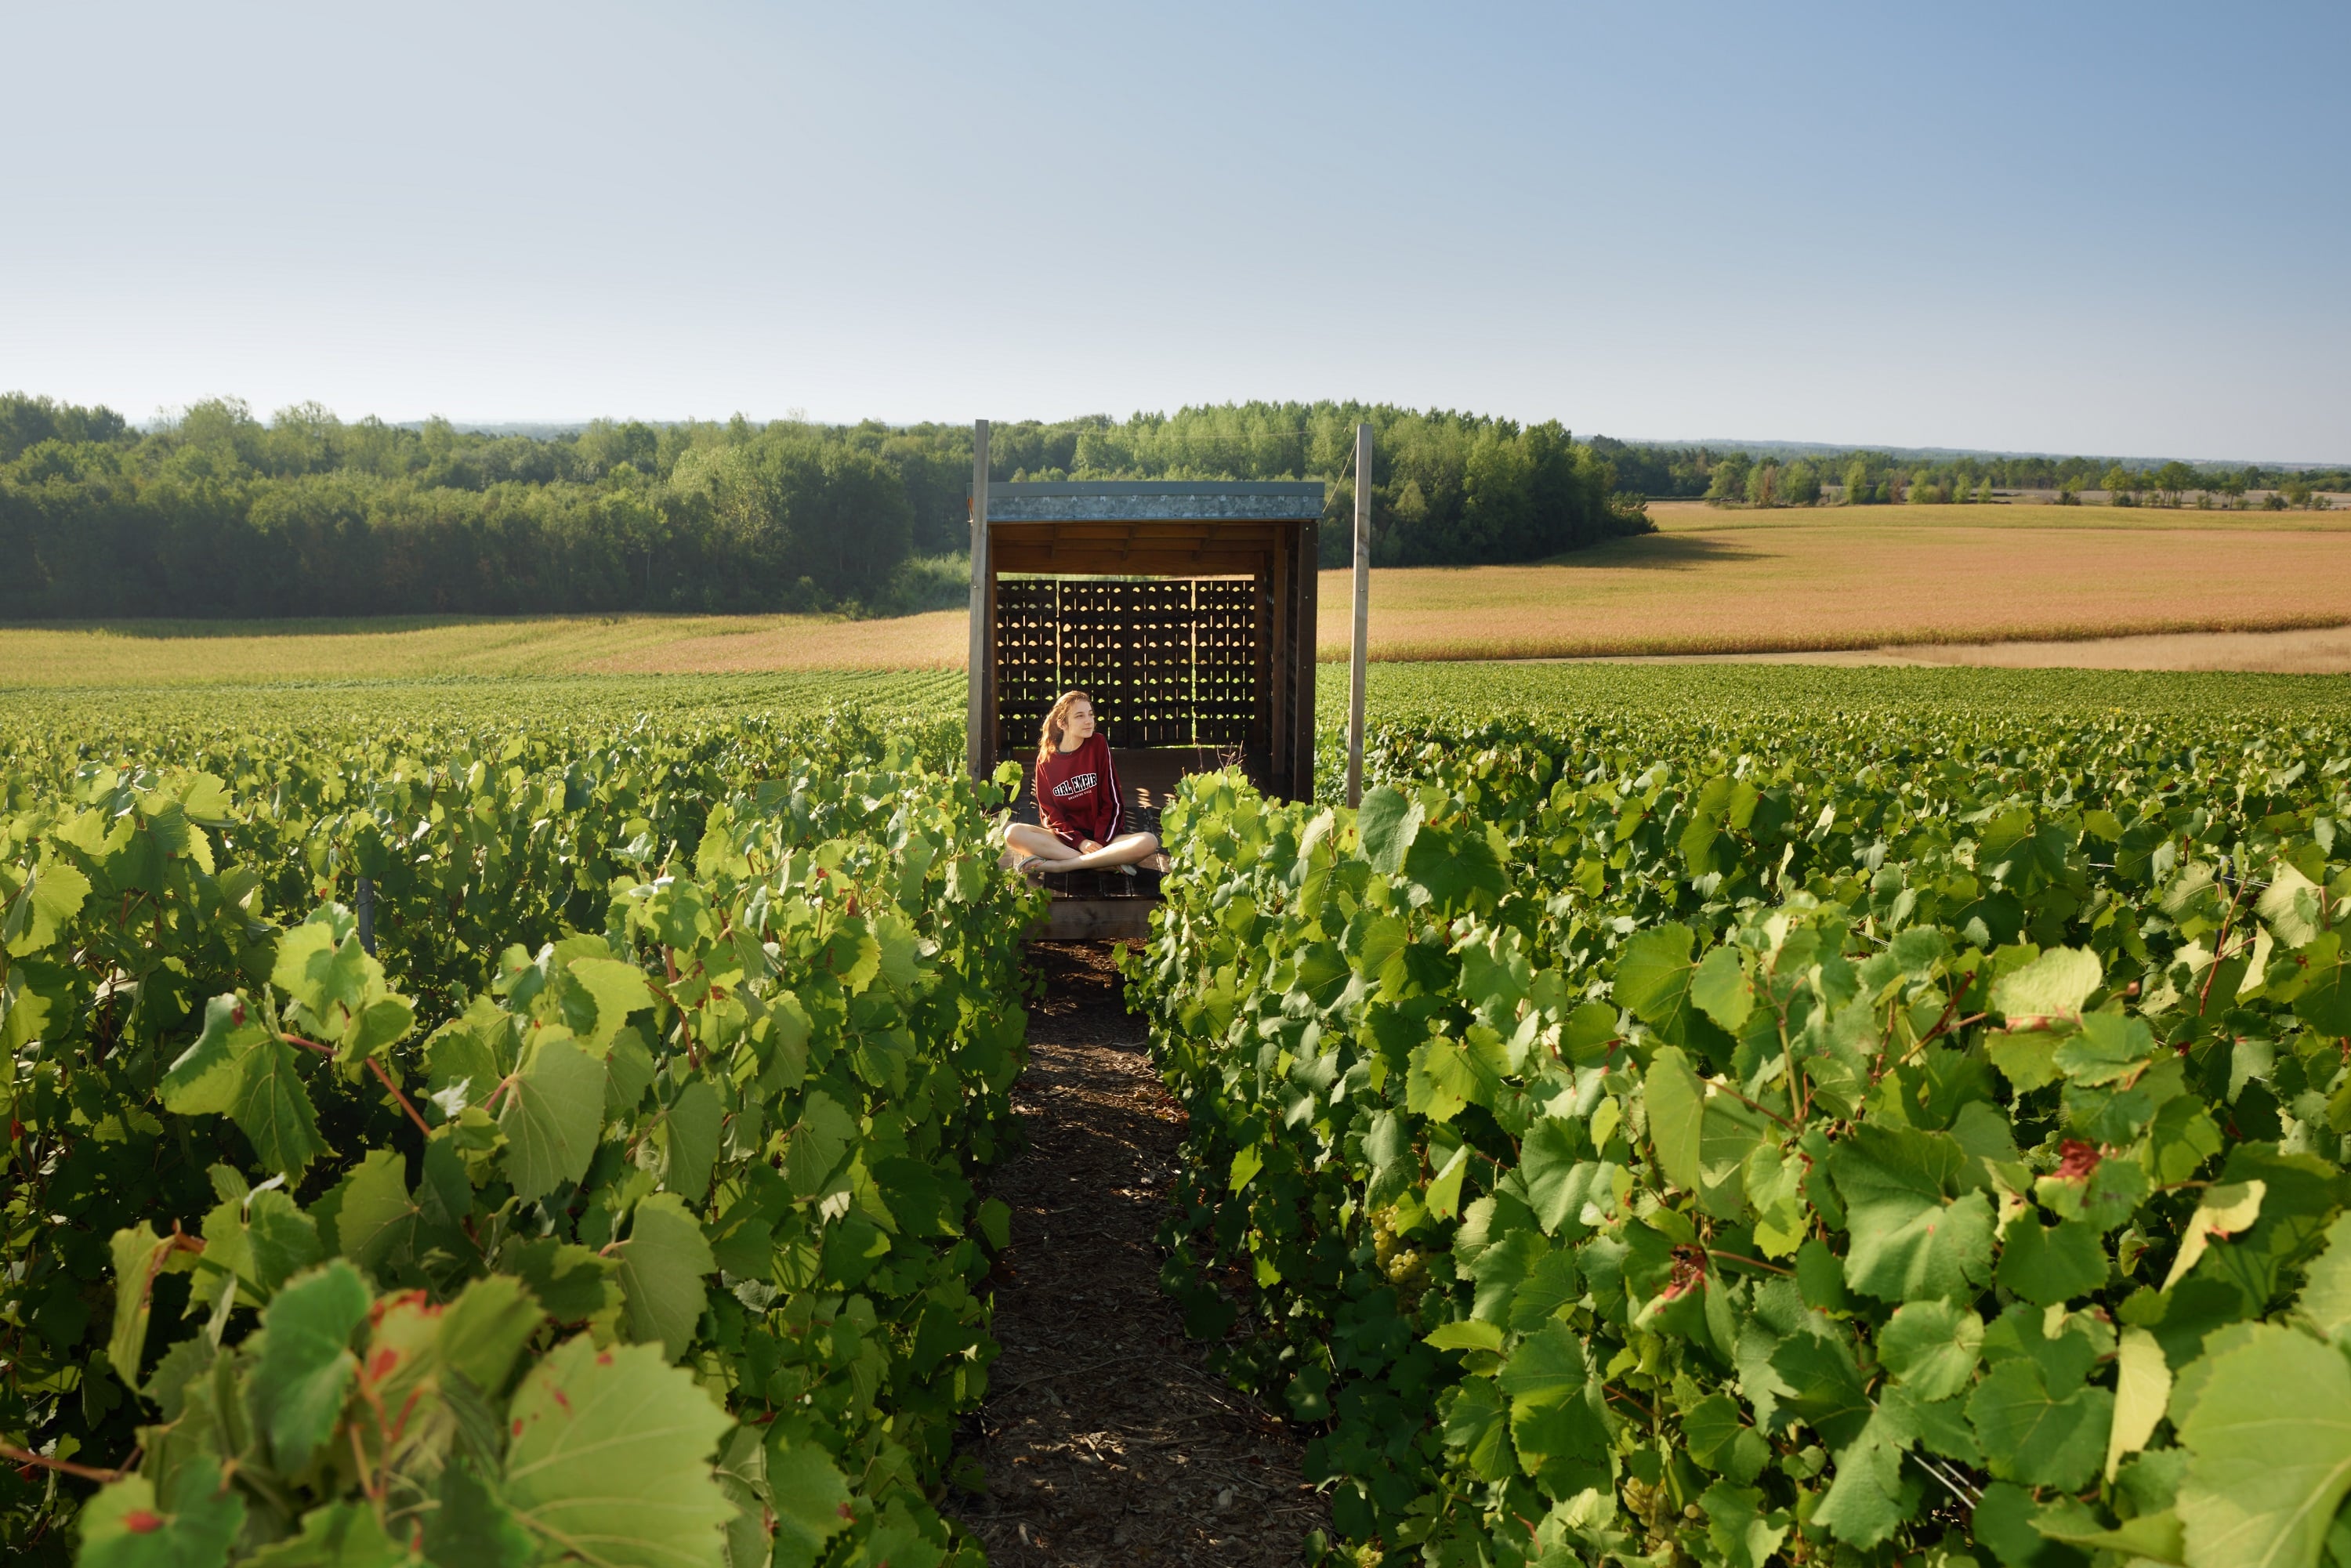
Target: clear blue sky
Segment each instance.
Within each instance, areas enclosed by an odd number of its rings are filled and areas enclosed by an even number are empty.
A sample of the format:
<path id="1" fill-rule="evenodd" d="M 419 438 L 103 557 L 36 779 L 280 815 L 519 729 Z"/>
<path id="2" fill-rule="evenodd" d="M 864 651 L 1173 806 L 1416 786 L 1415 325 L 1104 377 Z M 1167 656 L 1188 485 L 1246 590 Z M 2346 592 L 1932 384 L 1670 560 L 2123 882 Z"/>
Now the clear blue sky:
<path id="1" fill-rule="evenodd" d="M 310 397 L 350 417 L 561 420 L 590 416 L 1050 417 L 1236 399 L 1351 396 L 1489 411 L 1632 437 L 1725 436 L 2288 460 L 2351 460 L 2351 5 L 8 5 L 10 178 L 0 198 L 0 387 L 111 403 L 135 418 L 215 393 L 266 411 Z"/>

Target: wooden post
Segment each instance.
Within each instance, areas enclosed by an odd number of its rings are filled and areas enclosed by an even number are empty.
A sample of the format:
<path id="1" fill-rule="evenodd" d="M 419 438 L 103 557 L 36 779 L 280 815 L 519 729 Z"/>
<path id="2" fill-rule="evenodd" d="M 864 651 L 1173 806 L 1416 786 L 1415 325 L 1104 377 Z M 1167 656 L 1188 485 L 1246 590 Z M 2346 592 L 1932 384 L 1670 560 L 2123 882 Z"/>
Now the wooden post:
<path id="1" fill-rule="evenodd" d="M 975 780 L 986 778 L 992 769 L 992 737 L 987 734 L 988 709 L 987 687 L 991 675 L 992 628 L 988 622 L 992 610 L 988 576 L 987 521 L 989 467 L 988 452 L 989 423 L 979 419 L 974 426 L 974 465 L 971 501 L 970 620 L 967 666 L 967 768 Z"/>
<path id="2" fill-rule="evenodd" d="M 1366 699 L 1369 549 L 1373 426 L 1360 423 L 1356 434 L 1351 678 L 1347 747 L 1346 800 L 1351 808 L 1360 806 L 1363 789 L 1364 734 Z"/>

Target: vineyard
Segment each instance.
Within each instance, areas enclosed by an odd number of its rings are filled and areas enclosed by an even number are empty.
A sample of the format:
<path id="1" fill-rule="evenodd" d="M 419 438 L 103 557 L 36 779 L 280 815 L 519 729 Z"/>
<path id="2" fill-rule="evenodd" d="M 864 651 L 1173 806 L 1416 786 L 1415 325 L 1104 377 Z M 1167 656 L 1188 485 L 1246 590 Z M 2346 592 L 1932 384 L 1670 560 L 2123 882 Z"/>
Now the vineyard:
<path id="1" fill-rule="evenodd" d="M 1191 1126 L 1165 1281 L 1233 1376 L 1312 1428 L 1307 1472 L 1332 1489 L 1334 1523 L 1362 1563 L 2314 1563 L 2351 1562 L 2351 1528 L 2335 1519 L 2351 1476 L 2341 1414 L 2351 1396 L 2351 1238 L 2343 1162 L 2351 1119 L 2351 883 L 2336 827 L 2351 810 L 2351 739 L 2338 723 L 2229 716 L 2192 702 L 2162 716 L 1795 706 L 1604 716 L 1585 707 L 1480 723 L 1470 702 L 1385 729 L 1362 811 L 1267 802 L 1232 774 L 1193 779 L 1165 825 L 1185 853 L 1157 937 L 1127 963 Z"/>
<path id="2" fill-rule="evenodd" d="M 1186 1127 L 1161 1280 L 1219 1373 L 1290 1421 L 1334 1526 L 1306 1555 L 1355 1564 L 2351 1564 L 2351 716 L 2335 685 L 2291 678 L 1458 666 L 1375 671 L 1370 793 L 1344 809 L 1326 739 L 1319 802 L 1270 801 L 1233 771 L 1191 778 L 1163 820 L 1177 864 L 1152 940 L 1122 961 Z M 872 676 L 845 706 L 799 678 L 388 684 L 0 698 L 0 1020 L 8 1113 L 0 1309 L 0 1551 L 29 1563 L 930 1564 L 981 1559 L 941 1506 L 974 1479 L 956 1425 L 988 1399 L 994 1269 L 1015 1228 L 988 1176 L 1020 1143 L 1008 1096 L 1025 1059 L 1027 886 L 999 871 L 987 838 L 1008 783 L 962 779 L 956 676 Z"/>
<path id="3" fill-rule="evenodd" d="M 841 714 L 795 720 L 596 722 L 556 695 L 526 723 L 334 720 L 229 736 L 160 716 L 18 737 L 0 828 L 9 1123 L 0 1440 L 0 1543 L 16 1560 L 105 1563 L 659 1562 L 942 1561 L 954 1545 L 932 1502 L 958 1412 L 978 1400 L 991 1352 L 982 1281 L 1006 1218 L 972 1184 L 998 1151 L 1023 1037 L 1017 941 L 1034 897 L 980 852 L 998 790 L 934 768 L 955 732 Z"/>

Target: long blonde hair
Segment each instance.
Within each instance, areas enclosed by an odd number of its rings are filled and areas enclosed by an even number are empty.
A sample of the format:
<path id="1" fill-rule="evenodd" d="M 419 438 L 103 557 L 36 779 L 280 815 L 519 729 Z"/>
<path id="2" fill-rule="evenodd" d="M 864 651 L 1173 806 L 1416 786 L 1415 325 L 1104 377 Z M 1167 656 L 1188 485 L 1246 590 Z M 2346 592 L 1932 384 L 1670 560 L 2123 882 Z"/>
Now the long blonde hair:
<path id="1" fill-rule="evenodd" d="M 1072 689 L 1062 694 L 1056 699 L 1041 723 L 1037 765 L 1040 770 L 1059 747 L 1061 731 L 1066 724 L 1070 709 L 1081 700 L 1093 706 L 1091 696 L 1082 690 Z"/>

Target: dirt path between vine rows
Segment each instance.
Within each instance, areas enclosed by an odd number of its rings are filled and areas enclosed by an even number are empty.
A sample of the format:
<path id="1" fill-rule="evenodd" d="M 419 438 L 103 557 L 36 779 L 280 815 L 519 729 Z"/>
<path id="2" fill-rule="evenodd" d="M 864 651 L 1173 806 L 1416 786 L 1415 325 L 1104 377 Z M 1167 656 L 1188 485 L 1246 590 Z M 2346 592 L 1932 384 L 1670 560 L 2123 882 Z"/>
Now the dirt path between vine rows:
<path id="1" fill-rule="evenodd" d="M 1012 1092 L 1030 1144 L 995 1173 L 989 1189 L 1012 1208 L 1012 1243 L 997 1266 L 995 1333 L 1002 1346 L 985 1406 L 967 1432 L 963 1450 L 985 1470 L 984 1495 L 951 1494 L 946 1510 L 977 1534 L 997 1568 L 1136 1563 L 1296 1564 L 1308 1531 L 1328 1526 L 1326 1503 L 1301 1478 L 1302 1442 L 1289 1426 L 1204 1369 L 1203 1347 L 1184 1338 L 1180 1313 L 1156 1282 L 1162 1256 L 1154 1239 L 1176 1170 L 1183 1116 L 1150 1066 L 1144 1021 L 1126 1013 L 1110 946 L 1070 943 L 1031 948 L 1047 987 L 1029 1014 L 1030 1063 Z"/>

